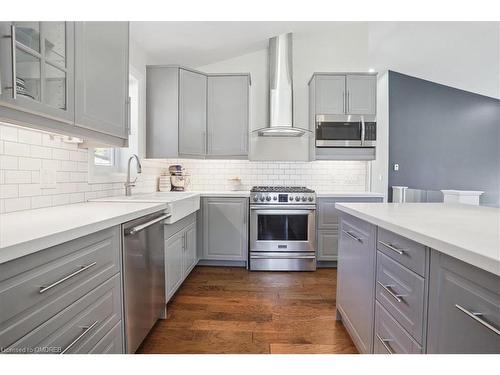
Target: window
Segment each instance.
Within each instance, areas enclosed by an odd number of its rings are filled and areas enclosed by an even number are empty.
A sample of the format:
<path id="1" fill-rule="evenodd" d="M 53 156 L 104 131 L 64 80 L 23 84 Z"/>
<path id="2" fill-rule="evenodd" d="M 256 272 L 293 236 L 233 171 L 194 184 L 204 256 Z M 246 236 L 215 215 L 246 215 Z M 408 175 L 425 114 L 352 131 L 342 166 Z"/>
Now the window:
<path id="1" fill-rule="evenodd" d="M 125 148 L 96 148 L 89 150 L 89 183 L 124 182 L 128 159 L 133 153 L 141 156 L 140 144 L 143 125 L 140 120 L 143 113 L 143 100 L 141 100 L 141 92 L 144 92 L 143 87 L 144 81 L 140 73 L 131 67 L 131 73 L 129 77 L 130 117 L 130 124 L 129 147 Z"/>

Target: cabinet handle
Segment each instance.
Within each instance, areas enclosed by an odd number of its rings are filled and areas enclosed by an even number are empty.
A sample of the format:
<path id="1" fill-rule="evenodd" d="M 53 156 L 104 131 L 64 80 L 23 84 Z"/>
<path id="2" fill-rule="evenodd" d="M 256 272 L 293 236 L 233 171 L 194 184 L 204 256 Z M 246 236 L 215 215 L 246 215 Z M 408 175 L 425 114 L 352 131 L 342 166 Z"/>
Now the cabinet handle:
<path id="1" fill-rule="evenodd" d="M 346 105 L 347 109 L 346 107 L 346 113 L 349 113 L 350 109 L 350 93 L 351 92 L 347 91 L 347 96 Z"/>
<path id="2" fill-rule="evenodd" d="M 51 284 L 47 286 L 41 286 L 39 292 L 41 294 L 66 281 L 89 269 L 97 264 L 97 262 L 94 262 L 82 267 L 81 268 L 74 272 Z"/>
<path id="3" fill-rule="evenodd" d="M 391 250 L 399 254 L 400 255 L 404 255 L 405 251 L 383 241 L 381 241 L 379 240 L 378 242 L 385 247 L 386 247 Z"/>
<path id="4" fill-rule="evenodd" d="M 17 99 L 17 79 L 16 74 L 17 76 L 16 65 L 16 26 L 12 24 L 11 27 L 11 50 L 12 80 L 12 99 Z"/>
<path id="5" fill-rule="evenodd" d="M 165 214 L 150 221 L 140 225 L 125 230 L 125 235 L 134 235 L 150 226 L 168 218 L 169 218 L 173 215 L 171 214 Z"/>
<path id="6" fill-rule="evenodd" d="M 344 230 L 341 231 L 344 233 L 352 239 L 361 243 L 363 243 L 363 240 L 360 238 L 354 235 L 348 231 Z"/>
<path id="7" fill-rule="evenodd" d="M 343 95 L 343 110 L 344 114 L 347 113 L 346 100 L 347 102 L 346 93 L 344 90 Z"/>
<path id="8" fill-rule="evenodd" d="M 381 342 L 384 347 L 389 353 L 390 354 L 396 354 L 393 350 L 387 343 L 392 341 L 394 340 L 381 338 L 377 333 L 377 339 Z"/>
<path id="9" fill-rule="evenodd" d="M 468 316 L 476 321 L 495 333 L 496 335 L 500 335 L 500 330 L 493 326 L 493 325 L 480 317 L 484 315 L 482 313 L 472 312 L 457 304 L 455 304 L 455 307 L 464 313 Z"/>
<path id="10" fill-rule="evenodd" d="M 90 326 L 88 326 L 80 327 L 84 329 L 84 330 L 81 334 L 66 347 L 60 354 L 64 354 L 67 352 L 75 345 L 85 336 L 100 322 L 98 321 L 93 322 Z"/>
<path id="11" fill-rule="evenodd" d="M 392 297 L 398 302 L 400 303 L 404 301 L 403 300 L 402 297 L 406 297 L 406 295 L 397 294 L 392 291 L 392 285 L 385 285 L 383 284 L 379 281 L 376 282 Z"/>

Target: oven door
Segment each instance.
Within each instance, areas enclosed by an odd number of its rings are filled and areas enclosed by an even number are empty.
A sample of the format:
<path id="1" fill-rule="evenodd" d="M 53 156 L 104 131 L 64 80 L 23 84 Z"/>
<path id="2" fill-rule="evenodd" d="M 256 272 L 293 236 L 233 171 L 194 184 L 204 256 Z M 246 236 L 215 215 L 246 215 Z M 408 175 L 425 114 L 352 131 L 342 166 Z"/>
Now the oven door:
<path id="1" fill-rule="evenodd" d="M 318 115 L 316 118 L 316 147 L 361 147 L 364 139 L 364 130 L 362 118 L 356 115 Z"/>
<path id="2" fill-rule="evenodd" d="M 257 205 L 251 206 L 250 221 L 250 252 L 271 252 L 278 253 L 301 252 L 316 251 L 315 230 L 315 205 L 302 206 L 298 205 L 291 205 L 287 206 L 283 205 L 269 206 L 262 207 Z"/>

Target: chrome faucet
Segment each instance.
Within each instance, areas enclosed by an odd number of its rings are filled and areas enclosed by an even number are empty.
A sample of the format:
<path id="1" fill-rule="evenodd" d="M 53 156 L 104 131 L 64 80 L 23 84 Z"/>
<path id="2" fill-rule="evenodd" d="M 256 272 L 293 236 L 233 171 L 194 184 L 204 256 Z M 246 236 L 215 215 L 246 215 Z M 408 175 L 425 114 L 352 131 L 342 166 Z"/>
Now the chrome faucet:
<path id="1" fill-rule="evenodd" d="M 136 180 L 137 182 L 137 176 L 131 183 L 130 178 L 130 170 L 131 162 L 135 157 L 137 168 L 137 172 L 139 175 L 142 171 L 142 167 L 139 158 L 136 154 L 134 154 L 129 158 L 128 162 L 127 173 L 127 179 L 125 183 L 124 182 L 125 188 L 125 195 L 127 196 L 131 196 L 132 194 L 131 188 L 135 185 Z"/>

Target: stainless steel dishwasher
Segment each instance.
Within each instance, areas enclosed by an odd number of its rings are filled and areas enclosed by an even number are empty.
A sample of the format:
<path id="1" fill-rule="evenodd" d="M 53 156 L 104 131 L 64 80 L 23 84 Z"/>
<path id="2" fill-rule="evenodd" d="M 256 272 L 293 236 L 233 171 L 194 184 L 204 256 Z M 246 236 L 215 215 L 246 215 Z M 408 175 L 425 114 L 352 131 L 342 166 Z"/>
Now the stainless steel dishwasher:
<path id="1" fill-rule="evenodd" d="M 162 212 L 145 216 L 126 223 L 122 225 L 123 263 L 124 307 L 125 341 L 127 353 L 134 353 L 159 318 L 165 318 L 166 309 L 165 298 L 164 244 L 163 226 L 162 221 L 172 215 Z"/>

